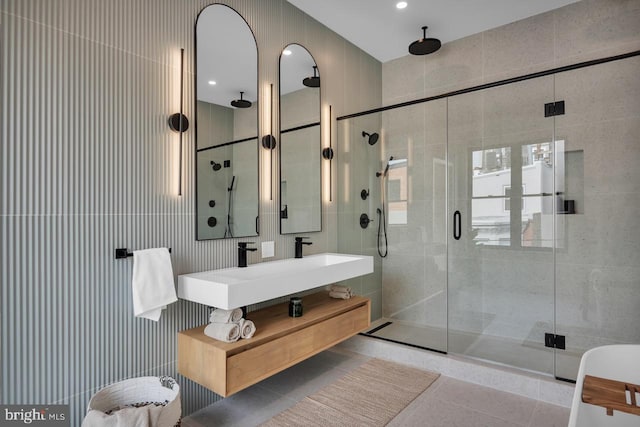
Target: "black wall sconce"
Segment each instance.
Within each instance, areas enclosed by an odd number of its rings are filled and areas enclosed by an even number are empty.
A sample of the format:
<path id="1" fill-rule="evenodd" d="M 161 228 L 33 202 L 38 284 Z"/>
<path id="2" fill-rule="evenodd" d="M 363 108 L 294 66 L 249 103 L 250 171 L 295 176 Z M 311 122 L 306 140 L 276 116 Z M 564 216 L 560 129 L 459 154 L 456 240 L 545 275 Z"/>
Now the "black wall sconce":
<path id="1" fill-rule="evenodd" d="M 328 160 L 332 160 L 334 156 L 334 152 L 332 148 L 331 147 L 327 147 L 322 150 L 322 155 L 324 159 Z"/>
<path id="2" fill-rule="evenodd" d="M 168 124 L 171 130 L 179 133 L 179 180 L 178 195 L 182 196 L 182 170 L 183 134 L 189 127 L 189 122 L 187 118 L 183 113 L 183 98 L 184 76 L 184 48 L 181 48 L 180 61 L 180 107 L 179 112 L 171 115 L 168 120 Z"/>
<path id="3" fill-rule="evenodd" d="M 262 144 L 263 148 L 270 150 L 271 150 L 275 149 L 276 145 L 276 140 L 274 136 L 272 135 L 264 135 L 262 139 Z"/>

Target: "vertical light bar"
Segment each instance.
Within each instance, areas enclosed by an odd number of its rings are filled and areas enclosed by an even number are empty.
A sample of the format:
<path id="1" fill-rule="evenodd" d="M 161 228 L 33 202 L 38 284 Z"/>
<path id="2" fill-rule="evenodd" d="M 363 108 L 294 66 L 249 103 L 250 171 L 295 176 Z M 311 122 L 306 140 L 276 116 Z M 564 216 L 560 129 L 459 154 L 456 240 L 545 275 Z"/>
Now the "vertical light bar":
<path id="1" fill-rule="evenodd" d="M 259 146 L 266 150 L 270 151 L 268 160 L 265 153 L 260 155 L 262 168 L 261 177 L 261 199 L 265 201 L 273 201 L 273 181 L 272 174 L 273 155 L 272 151 L 275 144 L 275 140 L 272 135 L 272 128 L 273 114 L 272 110 L 273 86 L 272 82 L 267 88 L 266 83 L 262 87 L 263 99 L 262 120 L 262 136 L 259 142 Z"/>
<path id="2" fill-rule="evenodd" d="M 270 127 L 269 135 L 272 135 L 274 127 L 273 122 L 273 118 L 274 114 L 273 113 L 274 109 L 273 104 L 273 82 L 270 85 L 270 118 L 269 116 L 271 126 Z M 270 167 L 271 165 L 270 172 L 270 201 L 274 200 L 273 199 L 273 174 L 274 176 L 273 169 L 273 153 L 274 149 L 270 149 Z"/>
<path id="3" fill-rule="evenodd" d="M 330 152 L 333 153 L 332 142 L 332 105 L 329 105 L 329 144 Z M 332 202 L 332 163 L 333 155 L 329 160 L 329 201 Z"/>
<path id="4" fill-rule="evenodd" d="M 182 196 L 182 169 L 183 135 L 183 92 L 184 70 L 183 66 L 184 62 L 184 48 L 181 48 L 180 57 L 180 105 L 179 112 L 180 116 L 179 125 L 179 164 L 178 173 L 179 177 L 178 190 L 178 196 Z"/>

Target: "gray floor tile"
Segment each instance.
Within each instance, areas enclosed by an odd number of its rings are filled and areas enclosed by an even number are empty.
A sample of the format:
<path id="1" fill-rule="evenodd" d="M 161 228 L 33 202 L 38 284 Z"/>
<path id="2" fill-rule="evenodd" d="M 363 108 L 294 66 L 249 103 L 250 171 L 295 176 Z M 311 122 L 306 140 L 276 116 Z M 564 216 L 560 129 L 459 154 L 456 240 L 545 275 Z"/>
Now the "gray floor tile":
<path id="1" fill-rule="evenodd" d="M 314 393 L 323 387 L 335 381 L 345 375 L 347 372 L 341 369 L 323 366 L 306 364 L 305 366 L 296 365 L 257 384 L 258 387 L 262 388 L 297 401 L 301 400 L 305 397 Z"/>
<path id="2" fill-rule="evenodd" d="M 528 426 L 531 420 L 537 401 L 513 394 L 461 381 L 451 378 L 446 378 L 438 389 L 437 398 L 441 400 L 450 402 L 509 422 L 513 425 Z"/>
<path id="3" fill-rule="evenodd" d="M 330 350 L 320 353 L 326 360 L 332 363 L 334 367 L 346 371 L 350 371 L 360 366 L 372 358 L 351 351 L 337 348 L 333 348 Z"/>
<path id="4" fill-rule="evenodd" d="M 461 426 L 468 427 L 550 427 L 568 425 L 569 409 L 536 401 L 512 394 L 446 377 L 441 377 L 391 421 L 390 426 L 451 427 Z M 204 409 L 183 420 L 183 427 L 236 426 L 248 427 L 258 425 L 290 407 L 303 398 L 316 392 L 367 361 L 369 357 L 343 350 L 333 349 L 319 354 L 249 388 Z"/>
<path id="5" fill-rule="evenodd" d="M 513 423 L 461 406 L 448 402 L 437 399 L 432 396 L 422 401 L 422 405 L 416 405 L 407 409 L 388 424 L 391 427 L 409 427 L 413 426 L 420 427 L 514 427 Z M 411 411 L 405 414 L 405 411 Z"/>
<path id="6" fill-rule="evenodd" d="M 566 427 L 569 421 L 570 409 L 542 402 L 538 402 L 533 414 L 532 421 L 531 419 L 530 427 Z"/>
<path id="7" fill-rule="evenodd" d="M 181 427 L 206 427 L 206 426 L 192 418 L 193 417 L 184 417 L 181 422 Z"/>
<path id="8" fill-rule="evenodd" d="M 294 405 L 294 401 L 276 393 L 253 386 L 238 393 L 215 403 L 186 418 L 186 426 L 200 427 L 197 423 L 203 426 L 240 427 L 256 426 Z"/>

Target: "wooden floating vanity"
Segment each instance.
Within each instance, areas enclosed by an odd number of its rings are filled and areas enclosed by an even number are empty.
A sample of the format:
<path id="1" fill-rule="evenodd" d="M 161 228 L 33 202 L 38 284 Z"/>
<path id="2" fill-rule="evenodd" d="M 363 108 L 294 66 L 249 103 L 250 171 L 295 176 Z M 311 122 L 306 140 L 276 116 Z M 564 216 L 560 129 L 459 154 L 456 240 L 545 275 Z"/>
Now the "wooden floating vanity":
<path id="1" fill-rule="evenodd" d="M 303 297 L 304 312 L 302 317 L 292 318 L 288 316 L 288 302 L 272 306 L 249 313 L 246 317 L 253 321 L 256 327 L 256 334 L 250 339 L 242 339 L 234 343 L 227 343 L 215 340 L 204 334 L 205 325 L 184 331 L 178 332 L 178 372 L 188 378 L 224 397 L 229 396 L 337 344 L 362 331 L 370 325 L 370 299 L 354 295 L 350 300 L 331 299 L 325 291 Z"/>

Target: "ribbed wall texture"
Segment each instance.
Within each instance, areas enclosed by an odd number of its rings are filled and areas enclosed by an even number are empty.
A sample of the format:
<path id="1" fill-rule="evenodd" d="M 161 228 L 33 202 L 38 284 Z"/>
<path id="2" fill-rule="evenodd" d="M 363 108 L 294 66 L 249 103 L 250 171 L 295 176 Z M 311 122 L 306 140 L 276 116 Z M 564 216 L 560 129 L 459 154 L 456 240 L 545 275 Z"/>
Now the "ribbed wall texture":
<path id="1" fill-rule="evenodd" d="M 0 81 L 1 103 L 0 209 L 1 309 L 2 403 L 70 403 L 73 425 L 79 425 L 90 396 L 103 385 L 134 376 L 167 374 L 176 376 L 182 388 L 183 415 L 214 401 L 219 397 L 175 373 L 176 331 L 206 323 L 206 307 L 181 301 L 168 307 L 159 323 L 133 318 L 131 296 L 132 260 L 114 260 L 114 248 L 126 247 L 131 250 L 163 246 L 171 247 L 174 274 L 234 266 L 237 240 L 195 242 L 194 181 L 194 128 L 185 133 L 183 157 L 183 197 L 177 197 L 178 137 L 166 126 L 166 118 L 179 108 L 179 47 L 185 47 L 185 114 L 193 118 L 193 36 L 197 13 L 211 1 L 91 0 L 1 0 Z M 259 83 L 263 96 L 274 83 L 274 132 L 277 136 L 278 59 L 281 48 L 290 43 L 302 43 L 315 57 L 323 76 L 322 103 L 333 106 L 333 117 L 381 105 L 381 64 L 283 0 L 224 1 L 245 17 L 257 37 L 259 52 Z M 260 235 L 256 242 L 275 240 L 277 258 L 293 257 L 293 238 L 279 235 L 277 179 L 275 175 L 273 200 L 263 193 L 260 206 Z M 337 250 L 337 209 L 335 203 L 323 203 L 323 232 L 311 234 L 309 253 Z M 268 165 L 269 153 L 261 150 L 261 165 Z M 260 262 L 259 255 L 251 253 L 249 263 Z M 261 134 L 270 127 L 261 120 Z M 270 117 L 264 109 L 258 117 Z"/>

